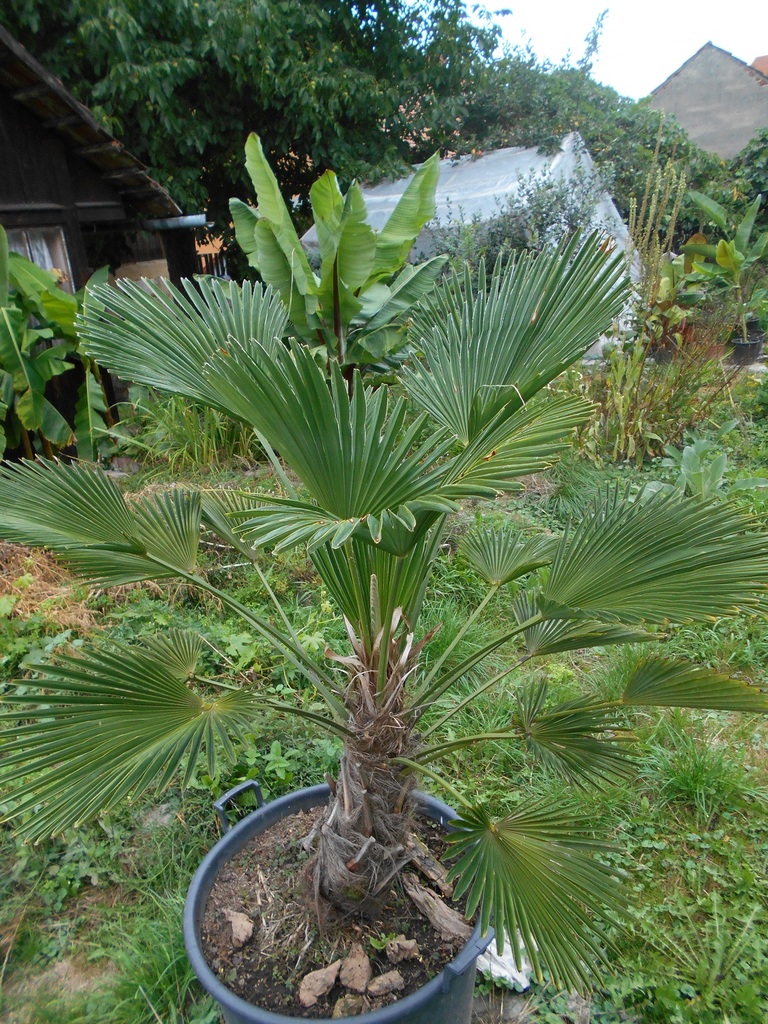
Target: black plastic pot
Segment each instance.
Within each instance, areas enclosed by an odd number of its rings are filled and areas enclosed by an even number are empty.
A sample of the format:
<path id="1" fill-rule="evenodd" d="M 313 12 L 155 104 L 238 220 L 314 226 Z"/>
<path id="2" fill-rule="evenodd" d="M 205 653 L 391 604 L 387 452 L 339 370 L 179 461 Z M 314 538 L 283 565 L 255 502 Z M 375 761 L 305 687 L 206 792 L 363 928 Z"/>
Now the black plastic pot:
<path id="1" fill-rule="evenodd" d="M 731 364 L 740 366 L 749 365 L 756 361 L 761 354 L 763 346 L 763 339 L 752 341 L 730 341 L 731 349 L 728 360 Z"/>
<path id="2" fill-rule="evenodd" d="M 289 815 L 324 804 L 329 794 L 328 785 L 321 785 L 301 790 L 264 805 L 258 785 L 251 783 L 257 794 L 259 808 L 228 831 L 203 860 L 190 885 L 184 913 L 184 936 L 189 959 L 200 982 L 219 1004 L 226 1024 L 306 1024 L 306 1018 L 287 1016 L 250 1004 L 226 988 L 211 970 L 203 956 L 200 944 L 200 927 L 207 900 L 219 871 L 254 837 Z M 493 939 L 492 930 L 482 937 L 477 927 L 463 950 L 441 973 L 416 992 L 378 1010 L 337 1020 L 360 1024 L 468 1024 L 471 1016 L 476 960 Z M 426 794 L 416 793 L 422 814 L 445 825 L 456 816 L 451 808 Z M 228 828 L 223 806 L 245 786 L 241 786 L 222 797 L 216 806 L 224 828 Z"/>
<path id="3" fill-rule="evenodd" d="M 733 335 L 730 341 L 731 350 L 728 361 L 734 365 L 749 365 L 757 360 L 762 352 L 764 340 L 764 334 L 761 330 L 756 320 L 748 323 L 746 341 L 741 334 Z"/>

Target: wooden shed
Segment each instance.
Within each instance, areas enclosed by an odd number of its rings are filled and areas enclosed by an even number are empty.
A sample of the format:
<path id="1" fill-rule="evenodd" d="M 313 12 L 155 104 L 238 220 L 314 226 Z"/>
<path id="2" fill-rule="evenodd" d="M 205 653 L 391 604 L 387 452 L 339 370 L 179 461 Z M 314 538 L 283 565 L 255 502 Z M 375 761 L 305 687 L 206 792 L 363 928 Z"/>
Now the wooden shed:
<path id="1" fill-rule="evenodd" d="M 72 96 L 61 82 L 0 26 L 0 222 L 7 230 L 11 247 L 47 269 L 55 267 L 65 274 L 66 285 L 76 291 L 95 268 L 109 263 L 113 268 L 126 260 L 165 257 L 172 280 L 196 274 L 194 230 L 206 220 L 202 215 L 185 216 L 166 190 L 150 177 L 145 166 L 95 120 L 90 111 Z"/>

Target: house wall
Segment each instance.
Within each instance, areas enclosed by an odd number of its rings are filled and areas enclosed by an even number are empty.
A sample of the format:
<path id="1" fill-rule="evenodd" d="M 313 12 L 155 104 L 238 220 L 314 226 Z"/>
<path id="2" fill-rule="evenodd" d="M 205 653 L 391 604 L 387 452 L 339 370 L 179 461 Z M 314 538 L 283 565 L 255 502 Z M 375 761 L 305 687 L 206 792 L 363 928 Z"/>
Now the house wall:
<path id="1" fill-rule="evenodd" d="M 726 159 L 732 158 L 746 145 L 757 131 L 768 127 L 768 79 L 728 53 L 713 46 L 706 46 L 653 93 L 649 104 L 654 108 L 671 113 L 699 146 Z"/>
<path id="2" fill-rule="evenodd" d="M 63 140 L 9 96 L 0 91 L 0 221 L 6 229 L 60 227 L 64 232 L 75 288 L 79 287 L 89 275 L 82 233 L 83 226 L 95 229 L 106 222 L 126 221 L 126 212 L 117 191 L 101 177 L 97 170 L 67 150 Z"/>

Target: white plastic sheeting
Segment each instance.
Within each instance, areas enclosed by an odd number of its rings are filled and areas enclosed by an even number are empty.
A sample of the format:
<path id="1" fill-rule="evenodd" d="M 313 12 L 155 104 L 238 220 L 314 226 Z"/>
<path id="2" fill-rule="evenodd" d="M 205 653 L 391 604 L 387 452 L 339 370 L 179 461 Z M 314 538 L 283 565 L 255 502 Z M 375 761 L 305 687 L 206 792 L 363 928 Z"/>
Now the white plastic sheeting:
<path id="1" fill-rule="evenodd" d="M 563 139 L 560 151 L 554 154 L 544 154 L 533 148 L 514 147 L 497 150 L 478 157 L 469 156 L 442 160 L 436 194 L 436 216 L 423 230 L 414 247 L 414 253 L 420 260 L 440 250 L 439 233 L 452 223 L 470 222 L 475 218 L 487 220 L 497 216 L 502 205 L 514 203 L 521 181 L 534 174 L 543 177 L 570 179 L 579 165 L 588 173 L 594 170 L 593 162 L 578 133 L 571 133 Z M 370 224 L 378 231 L 383 227 L 413 175 L 394 181 L 387 181 L 375 186 L 363 189 Z M 615 239 L 620 249 L 625 250 L 628 243 L 627 228 L 609 194 L 605 191 L 595 207 L 590 227 L 604 230 Z M 309 249 L 317 248 L 317 236 L 313 227 L 301 239 Z"/>

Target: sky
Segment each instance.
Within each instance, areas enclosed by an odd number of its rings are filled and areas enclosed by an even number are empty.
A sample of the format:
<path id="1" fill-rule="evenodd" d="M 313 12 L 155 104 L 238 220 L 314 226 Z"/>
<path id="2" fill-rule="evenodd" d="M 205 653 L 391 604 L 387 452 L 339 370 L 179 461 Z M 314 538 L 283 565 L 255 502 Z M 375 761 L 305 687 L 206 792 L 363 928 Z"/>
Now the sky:
<path id="1" fill-rule="evenodd" d="M 570 51 L 573 63 L 584 54 L 586 37 L 601 12 L 607 9 L 597 57 L 593 64 L 592 76 L 599 82 L 614 87 L 620 94 L 638 99 L 650 93 L 708 41 L 750 64 L 756 56 L 768 54 L 768 2 L 762 0 L 627 0 L 504 0 L 504 7 L 511 10 L 511 14 L 494 17 L 503 28 L 504 40 L 516 45 L 530 41 L 536 56 L 557 63 Z M 501 8 L 500 0 L 489 0 L 487 7 L 492 12 Z"/>

